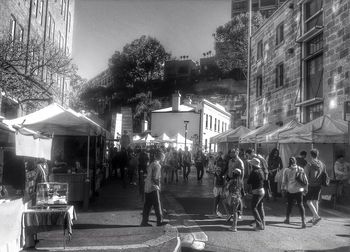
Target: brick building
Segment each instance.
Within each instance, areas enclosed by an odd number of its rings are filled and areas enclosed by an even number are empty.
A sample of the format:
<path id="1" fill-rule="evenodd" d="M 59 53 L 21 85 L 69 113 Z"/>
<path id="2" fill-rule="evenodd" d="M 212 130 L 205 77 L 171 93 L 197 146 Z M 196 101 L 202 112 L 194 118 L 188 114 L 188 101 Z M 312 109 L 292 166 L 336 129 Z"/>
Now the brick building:
<path id="1" fill-rule="evenodd" d="M 325 114 L 329 114 L 334 118 L 343 118 L 343 103 L 350 98 L 350 82 L 349 78 L 350 68 L 350 27 L 349 2 L 341 0 L 326 1 L 318 0 L 288 0 L 270 16 L 260 28 L 251 37 L 251 69 L 249 89 L 249 127 L 254 128 L 269 123 L 284 123 L 294 118 L 303 123 L 310 121 Z"/>
<path id="2" fill-rule="evenodd" d="M 27 45 L 32 38 L 38 37 L 48 44 L 49 42 L 53 42 L 68 55 L 71 55 L 72 49 L 73 32 L 74 10 L 74 0 L 8 0 L 4 1 L 0 1 L 0 34 L 1 38 L 5 38 L 9 36 L 14 40 L 22 41 Z M 55 84 L 50 91 L 53 95 L 54 100 L 67 104 L 66 95 L 69 90 L 69 80 L 64 76 L 57 75 L 55 78 Z M 40 77 L 40 81 L 45 82 L 47 79 L 43 70 Z"/>
<path id="3" fill-rule="evenodd" d="M 252 10 L 255 12 L 259 10 L 264 17 L 268 17 L 272 15 L 275 10 L 287 0 L 232 0 L 231 3 L 231 17 L 238 15 L 242 13 L 245 13 L 249 11 L 249 2 L 251 1 L 252 6 Z"/>

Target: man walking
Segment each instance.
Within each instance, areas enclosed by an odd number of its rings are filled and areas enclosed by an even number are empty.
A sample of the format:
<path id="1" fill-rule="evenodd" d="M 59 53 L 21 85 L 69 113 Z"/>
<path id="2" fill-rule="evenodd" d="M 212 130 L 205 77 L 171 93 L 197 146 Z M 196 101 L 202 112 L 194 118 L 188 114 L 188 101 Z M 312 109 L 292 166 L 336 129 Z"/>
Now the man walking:
<path id="1" fill-rule="evenodd" d="M 321 219 L 318 213 L 319 207 L 319 201 L 321 190 L 323 175 L 328 176 L 325 165 L 322 161 L 318 159 L 319 155 L 319 151 L 317 149 L 313 149 L 310 151 L 311 161 L 305 168 L 305 172 L 309 183 L 309 187 L 306 196 L 307 204 L 309 208 L 313 215 L 313 218 L 308 222 L 316 225 Z"/>
<path id="2" fill-rule="evenodd" d="M 150 211 L 153 205 L 155 213 L 157 220 L 157 226 L 160 226 L 164 224 L 162 221 L 162 211 L 160 199 L 161 172 L 161 167 L 160 162 L 164 159 L 164 155 L 159 149 L 155 153 L 155 160 L 148 166 L 147 171 L 147 176 L 145 180 L 145 200 L 143 210 L 141 226 L 153 226 L 148 223 Z"/>
<path id="3" fill-rule="evenodd" d="M 187 146 L 186 146 L 184 151 L 182 161 L 183 159 L 183 177 L 184 181 L 188 181 L 188 175 L 190 174 L 191 168 L 192 159 L 191 154 L 189 151 Z"/>

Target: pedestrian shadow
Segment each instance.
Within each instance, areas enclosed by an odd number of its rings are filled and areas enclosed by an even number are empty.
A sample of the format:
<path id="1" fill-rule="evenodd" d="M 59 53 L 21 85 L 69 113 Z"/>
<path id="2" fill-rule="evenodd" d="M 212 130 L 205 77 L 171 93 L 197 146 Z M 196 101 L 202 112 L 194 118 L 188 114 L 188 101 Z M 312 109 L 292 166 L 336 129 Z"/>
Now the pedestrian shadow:
<path id="1" fill-rule="evenodd" d="M 350 238 L 350 235 L 342 234 L 337 234 L 335 235 L 339 237 Z"/>
<path id="2" fill-rule="evenodd" d="M 277 221 L 266 221 L 265 225 L 268 226 L 276 227 L 280 228 L 297 229 L 301 229 L 301 224 L 292 222 L 289 224 L 284 224 L 283 222 Z"/>
<path id="3" fill-rule="evenodd" d="M 321 252 L 319 251 L 326 252 L 341 252 L 350 251 L 350 246 L 341 246 L 343 247 L 338 247 L 333 249 L 317 250 L 304 250 L 307 252 Z"/>
<path id="4" fill-rule="evenodd" d="M 117 228 L 124 228 L 137 227 L 141 227 L 138 225 L 115 225 L 97 224 L 74 224 L 73 227 L 73 229 L 100 229 Z"/>

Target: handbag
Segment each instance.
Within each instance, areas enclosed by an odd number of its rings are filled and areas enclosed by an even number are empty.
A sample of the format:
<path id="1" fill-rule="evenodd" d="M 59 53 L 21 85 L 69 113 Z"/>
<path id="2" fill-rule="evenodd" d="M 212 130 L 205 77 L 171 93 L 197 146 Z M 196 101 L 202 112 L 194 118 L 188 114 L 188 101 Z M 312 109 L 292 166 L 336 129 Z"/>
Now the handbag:
<path id="1" fill-rule="evenodd" d="M 325 187 L 328 187 L 330 183 L 330 179 L 327 173 L 325 171 L 321 173 L 320 177 L 321 181 L 321 185 Z"/>
<path id="2" fill-rule="evenodd" d="M 308 183 L 305 172 L 301 169 L 298 169 L 295 175 L 295 179 L 299 184 L 303 186 L 307 186 L 308 184 Z"/>

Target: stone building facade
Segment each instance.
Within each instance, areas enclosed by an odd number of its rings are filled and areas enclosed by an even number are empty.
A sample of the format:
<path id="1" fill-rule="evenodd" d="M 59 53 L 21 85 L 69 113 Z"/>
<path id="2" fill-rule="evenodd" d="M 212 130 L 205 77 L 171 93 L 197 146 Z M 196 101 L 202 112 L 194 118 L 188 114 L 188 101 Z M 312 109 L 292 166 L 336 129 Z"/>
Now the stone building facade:
<path id="1" fill-rule="evenodd" d="M 251 6 L 253 11 L 260 11 L 261 13 L 264 17 L 268 17 L 272 15 L 275 10 L 282 4 L 287 0 L 233 0 L 231 2 L 231 17 L 238 15 L 242 13 L 245 13 L 249 11 L 249 2 L 251 1 Z"/>
<path id="2" fill-rule="evenodd" d="M 350 17 L 349 12 L 350 2 L 342 0 L 325 1 L 319 0 L 289 0 L 273 13 L 257 31 L 251 36 L 251 71 L 249 85 L 249 127 L 254 128 L 269 123 L 276 123 L 280 124 L 295 119 L 303 123 L 310 121 L 325 114 L 329 114 L 334 118 L 339 119 L 343 117 L 343 102 L 349 99 L 350 82 L 349 78 L 350 64 Z"/>
<path id="3" fill-rule="evenodd" d="M 10 36 L 17 40 L 23 41 L 26 45 L 33 38 L 38 37 L 46 42 L 53 42 L 68 55 L 71 55 L 72 51 L 73 34 L 74 14 L 74 0 L 8 0 L 4 1 L 0 1 L 0 37 L 3 38 Z M 54 90 L 51 90 L 56 101 L 68 104 L 66 96 L 69 90 L 69 80 L 64 76 L 56 76 L 55 81 Z M 46 77 L 43 72 L 41 75 L 41 81 L 45 81 Z"/>

